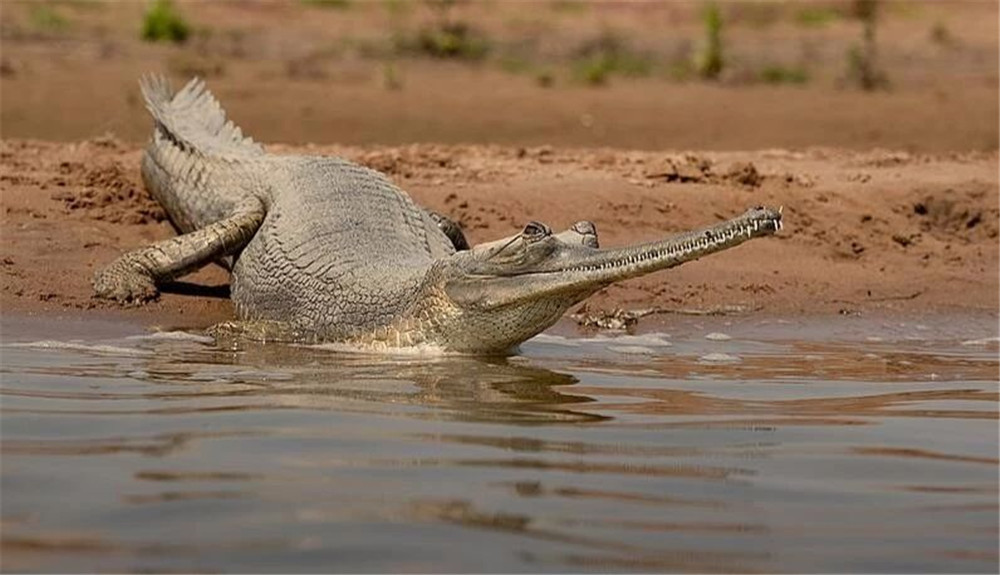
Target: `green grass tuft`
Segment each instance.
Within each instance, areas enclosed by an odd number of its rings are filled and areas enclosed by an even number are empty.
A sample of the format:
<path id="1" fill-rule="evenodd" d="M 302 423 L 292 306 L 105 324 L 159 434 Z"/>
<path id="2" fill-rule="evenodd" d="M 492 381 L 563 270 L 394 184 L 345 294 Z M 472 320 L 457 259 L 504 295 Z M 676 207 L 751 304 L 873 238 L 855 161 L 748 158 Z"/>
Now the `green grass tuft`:
<path id="1" fill-rule="evenodd" d="M 189 25 L 178 12 L 170 0 L 156 0 L 145 14 L 142 30 L 142 39 L 151 42 L 158 42 L 165 41 L 179 44 L 185 42 L 190 35 L 191 29 Z"/>
<path id="2" fill-rule="evenodd" d="M 724 67 L 723 44 L 722 35 L 723 21 L 721 12 L 717 4 L 711 2 L 705 8 L 702 15 L 705 37 L 705 45 L 696 65 L 699 76 L 705 79 L 713 80 L 719 77 Z"/>
<path id="3" fill-rule="evenodd" d="M 413 48 L 419 53 L 442 59 L 473 60 L 480 60 L 488 54 L 491 46 L 488 38 L 463 22 L 444 22 L 432 27 L 422 29 L 417 35 Z"/>
<path id="4" fill-rule="evenodd" d="M 597 86 L 606 84 L 613 70 L 612 62 L 607 57 L 597 56 L 576 61 L 573 65 L 572 70 L 573 77 L 577 80 L 592 86 Z"/>
<path id="5" fill-rule="evenodd" d="M 585 43 L 575 51 L 576 55 L 572 64 L 572 75 L 577 80 L 590 85 L 604 85 L 612 75 L 635 77 L 649 76 L 652 71 L 653 63 L 648 55 L 635 51 L 619 36 L 609 31 L 605 31 L 594 39 Z"/>
<path id="6" fill-rule="evenodd" d="M 62 31 L 68 28 L 70 24 L 69 20 L 54 7 L 47 4 L 40 3 L 32 5 L 29 14 L 29 21 L 34 28 L 44 31 L 51 32 L 57 32 Z"/>
<path id="7" fill-rule="evenodd" d="M 876 37 L 877 33 L 878 15 L 880 4 L 879 0 L 854 0 L 853 8 L 855 16 L 862 24 L 862 44 L 852 46 L 847 52 L 848 68 L 847 74 L 849 80 L 867 91 L 887 88 L 889 84 L 888 75 L 878 66 L 877 57 L 877 44 Z"/>

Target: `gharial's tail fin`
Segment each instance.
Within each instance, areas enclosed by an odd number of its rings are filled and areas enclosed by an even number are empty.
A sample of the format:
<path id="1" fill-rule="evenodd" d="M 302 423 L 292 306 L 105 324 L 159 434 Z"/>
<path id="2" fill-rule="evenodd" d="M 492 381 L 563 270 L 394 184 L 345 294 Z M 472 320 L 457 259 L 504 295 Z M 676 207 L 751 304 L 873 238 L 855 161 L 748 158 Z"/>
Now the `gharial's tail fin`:
<path id="1" fill-rule="evenodd" d="M 187 151 L 212 156 L 242 157 L 263 154 L 263 148 L 248 137 L 244 137 L 241 129 L 226 119 L 224 111 L 200 78 L 194 78 L 177 93 L 173 95 L 169 80 L 157 73 L 142 76 L 140 84 L 147 108 L 154 117 L 160 135 L 174 142 Z"/>

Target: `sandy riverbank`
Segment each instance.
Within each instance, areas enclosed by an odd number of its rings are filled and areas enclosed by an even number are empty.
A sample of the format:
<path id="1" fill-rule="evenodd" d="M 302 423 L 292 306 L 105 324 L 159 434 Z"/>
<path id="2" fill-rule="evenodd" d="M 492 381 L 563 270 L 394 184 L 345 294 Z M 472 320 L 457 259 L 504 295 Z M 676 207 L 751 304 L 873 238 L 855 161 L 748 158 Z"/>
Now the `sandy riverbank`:
<path id="1" fill-rule="evenodd" d="M 580 219 L 594 220 L 604 246 L 616 246 L 660 237 L 732 216 L 755 204 L 785 205 L 786 228 L 778 235 L 671 270 L 613 286 L 587 301 L 590 312 L 616 309 L 735 310 L 781 315 L 873 311 L 998 310 L 998 182 L 996 153 L 914 154 L 878 151 L 864 153 L 825 149 L 736 153 L 658 152 L 466 146 L 419 145 L 400 147 L 270 146 L 275 153 L 337 154 L 386 172 L 419 202 L 459 220 L 474 243 L 512 233 L 533 218 L 560 230 Z M 145 307 L 126 309 L 92 298 L 89 283 L 92 272 L 122 252 L 171 235 L 174 231 L 142 187 L 138 169 L 140 148 L 106 138 L 71 144 L 6 139 L 0 146 L 3 169 L 2 224 L 3 248 L 0 257 L 0 302 L 5 312 L 38 313 L 80 312 L 125 314 L 145 323 L 209 324 L 231 316 L 226 271 L 211 265 Z"/>

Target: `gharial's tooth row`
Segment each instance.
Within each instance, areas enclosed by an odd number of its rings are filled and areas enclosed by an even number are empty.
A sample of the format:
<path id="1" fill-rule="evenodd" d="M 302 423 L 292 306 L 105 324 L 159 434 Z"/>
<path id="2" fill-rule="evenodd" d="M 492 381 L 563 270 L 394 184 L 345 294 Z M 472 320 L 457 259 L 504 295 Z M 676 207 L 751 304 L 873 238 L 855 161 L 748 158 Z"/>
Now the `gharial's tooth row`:
<path id="1" fill-rule="evenodd" d="M 710 236 L 705 235 L 685 241 L 672 249 L 651 251 L 635 254 L 621 260 L 613 262 L 605 262 L 599 265 L 581 266 L 570 268 L 565 271 L 576 272 L 593 272 L 633 265 L 652 259 L 659 259 L 684 255 L 707 248 L 730 240 L 738 236 L 750 236 L 755 232 L 759 232 L 762 227 L 771 231 L 776 231 L 782 229 L 782 223 L 780 219 L 770 219 L 766 220 L 755 220 L 751 223 Z"/>

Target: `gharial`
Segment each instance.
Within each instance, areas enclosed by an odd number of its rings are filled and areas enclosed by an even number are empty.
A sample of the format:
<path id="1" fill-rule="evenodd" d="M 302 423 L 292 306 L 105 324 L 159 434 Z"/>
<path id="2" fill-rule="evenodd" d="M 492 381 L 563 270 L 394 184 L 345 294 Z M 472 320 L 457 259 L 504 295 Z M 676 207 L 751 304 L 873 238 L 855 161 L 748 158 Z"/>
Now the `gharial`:
<path id="1" fill-rule="evenodd" d="M 669 268 L 780 230 L 781 211 L 757 207 L 733 219 L 666 239 L 615 249 L 600 249 L 594 224 L 584 221 L 557 235 L 542 223 L 530 222 L 516 235 L 470 248 L 456 223 L 419 205 L 381 173 L 335 157 L 268 154 L 229 120 L 200 78 L 191 81 L 175 95 L 165 77 L 147 76 L 140 81 L 146 104 L 156 124 L 141 161 L 143 182 L 182 235 L 127 253 L 97 272 L 92 283 L 97 296 L 136 303 L 157 297 L 158 286 L 216 260 L 231 271 L 231 295 L 238 321 L 229 322 L 227 330 L 257 338 L 312 342 L 338 342 L 373 350 L 420 346 L 454 352 L 495 353 L 507 351 L 554 324 L 568 308 L 614 282 Z"/>

